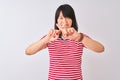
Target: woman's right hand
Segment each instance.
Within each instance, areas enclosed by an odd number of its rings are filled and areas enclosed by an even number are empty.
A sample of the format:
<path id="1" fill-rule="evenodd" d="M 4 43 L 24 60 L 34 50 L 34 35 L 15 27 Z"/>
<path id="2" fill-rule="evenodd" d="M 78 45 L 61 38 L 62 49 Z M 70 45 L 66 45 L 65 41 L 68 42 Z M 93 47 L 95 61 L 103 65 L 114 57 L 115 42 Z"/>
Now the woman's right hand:
<path id="1" fill-rule="evenodd" d="M 59 35 L 61 31 L 59 30 L 57 30 L 51 29 L 47 35 L 46 37 L 47 39 L 47 43 L 49 43 L 49 42 L 57 40 L 59 37 Z"/>

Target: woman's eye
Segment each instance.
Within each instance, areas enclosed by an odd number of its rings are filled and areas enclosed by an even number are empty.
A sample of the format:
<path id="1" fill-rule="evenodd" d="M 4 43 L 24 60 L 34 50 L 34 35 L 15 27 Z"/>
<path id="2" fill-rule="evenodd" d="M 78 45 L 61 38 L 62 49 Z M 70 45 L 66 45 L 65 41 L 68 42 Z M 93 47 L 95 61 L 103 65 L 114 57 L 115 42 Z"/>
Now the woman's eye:
<path id="1" fill-rule="evenodd" d="M 68 17 L 66 17 L 66 19 L 71 19 Z"/>
<path id="2" fill-rule="evenodd" d="M 62 17 L 59 19 L 64 19 Z"/>
<path id="3" fill-rule="evenodd" d="M 59 17 L 59 19 L 63 19 L 63 17 Z"/>

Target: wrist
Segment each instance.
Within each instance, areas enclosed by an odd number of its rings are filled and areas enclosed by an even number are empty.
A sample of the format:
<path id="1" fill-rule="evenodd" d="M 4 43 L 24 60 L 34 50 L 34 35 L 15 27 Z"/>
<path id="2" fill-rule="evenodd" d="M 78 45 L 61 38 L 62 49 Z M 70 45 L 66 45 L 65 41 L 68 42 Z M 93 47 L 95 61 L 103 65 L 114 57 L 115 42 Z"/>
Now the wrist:
<path id="1" fill-rule="evenodd" d="M 45 45 L 46 44 L 50 42 L 50 37 L 47 35 L 44 39 L 43 41 Z"/>

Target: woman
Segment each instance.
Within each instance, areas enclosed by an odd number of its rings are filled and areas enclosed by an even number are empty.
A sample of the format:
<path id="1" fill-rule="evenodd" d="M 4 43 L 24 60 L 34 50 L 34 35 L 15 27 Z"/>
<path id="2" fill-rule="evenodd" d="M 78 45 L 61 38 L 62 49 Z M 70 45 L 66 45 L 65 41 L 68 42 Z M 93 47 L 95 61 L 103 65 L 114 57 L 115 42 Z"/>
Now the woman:
<path id="1" fill-rule="evenodd" d="M 81 65 L 83 50 L 84 47 L 99 53 L 104 51 L 104 46 L 100 43 L 85 35 L 84 33 L 78 32 L 78 26 L 76 20 L 75 14 L 73 9 L 70 5 L 66 4 L 62 4 L 64 5 L 60 5 L 56 11 L 55 18 L 55 29 L 50 30 L 48 34 L 39 40 L 33 43 L 29 46 L 27 47 L 26 52 L 27 55 L 31 55 L 36 53 L 41 50 L 46 48 L 47 47 L 48 47 L 50 58 L 50 62 L 49 75 L 48 80 L 82 80 L 82 74 Z"/>

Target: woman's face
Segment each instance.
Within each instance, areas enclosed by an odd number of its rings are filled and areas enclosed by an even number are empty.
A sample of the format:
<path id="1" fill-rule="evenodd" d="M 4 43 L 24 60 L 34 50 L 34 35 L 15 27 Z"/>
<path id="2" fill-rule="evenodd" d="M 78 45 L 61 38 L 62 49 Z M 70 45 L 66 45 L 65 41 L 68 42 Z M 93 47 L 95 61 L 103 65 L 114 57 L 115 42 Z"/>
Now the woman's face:
<path id="1" fill-rule="evenodd" d="M 57 24 L 59 29 L 60 30 L 64 28 L 70 28 L 72 25 L 72 19 L 68 17 L 64 17 L 62 13 L 62 11 L 61 11 L 57 20 Z"/>

